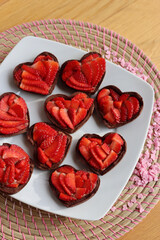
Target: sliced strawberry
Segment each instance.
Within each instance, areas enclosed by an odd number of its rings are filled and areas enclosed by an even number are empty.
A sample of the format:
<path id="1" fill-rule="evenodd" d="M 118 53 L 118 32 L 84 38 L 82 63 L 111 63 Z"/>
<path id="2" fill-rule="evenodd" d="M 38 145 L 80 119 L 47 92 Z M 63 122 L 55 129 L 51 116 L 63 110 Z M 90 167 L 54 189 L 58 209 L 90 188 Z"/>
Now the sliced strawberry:
<path id="1" fill-rule="evenodd" d="M 3 161 L 3 160 L 0 156 L 0 168 L 4 168 L 6 165 L 5 161 Z"/>
<path id="2" fill-rule="evenodd" d="M 75 121 L 75 125 L 77 125 L 86 117 L 87 113 L 87 109 L 81 108 L 79 108 L 77 112 Z"/>
<path id="3" fill-rule="evenodd" d="M 121 108 L 123 101 L 114 101 L 114 107 L 120 109 L 121 109 Z"/>
<path id="4" fill-rule="evenodd" d="M 112 141 L 115 141 L 121 144 L 122 146 L 124 143 L 124 142 L 120 135 L 118 133 L 114 133 L 113 138 L 112 136 Z"/>
<path id="5" fill-rule="evenodd" d="M 39 146 L 37 149 L 37 153 L 38 159 L 40 162 L 44 164 L 49 161 L 49 159 L 44 152 Z"/>
<path id="6" fill-rule="evenodd" d="M 92 185 L 92 188 L 94 188 L 96 183 L 98 179 L 98 178 L 97 174 L 93 173 L 90 172 L 89 174 L 89 178 Z"/>
<path id="7" fill-rule="evenodd" d="M 59 198 L 60 199 L 64 201 L 71 201 L 76 200 L 76 198 L 68 195 L 64 193 L 60 193 Z"/>
<path id="8" fill-rule="evenodd" d="M 125 122 L 127 120 L 128 112 L 126 106 L 123 104 L 122 103 L 121 110 L 121 122 Z"/>
<path id="9" fill-rule="evenodd" d="M 9 176 L 10 172 L 11 166 L 7 166 L 5 172 L 4 171 L 2 182 L 4 183 L 8 183 Z"/>
<path id="10" fill-rule="evenodd" d="M 63 188 L 66 194 L 70 196 L 72 195 L 72 193 L 66 184 L 65 180 L 66 176 L 64 173 L 60 173 L 59 177 L 59 181 Z"/>
<path id="11" fill-rule="evenodd" d="M 89 63 L 85 62 L 87 63 L 83 63 L 82 66 L 82 72 L 87 80 L 87 83 L 90 84 L 92 83 L 93 73 L 92 69 Z"/>
<path id="12" fill-rule="evenodd" d="M 79 146 L 79 150 L 84 158 L 87 160 L 89 160 L 91 157 L 92 156 L 89 150 L 89 148 L 83 145 L 81 146 Z"/>
<path id="13" fill-rule="evenodd" d="M 56 171 L 54 171 L 51 176 L 51 181 L 55 188 L 61 193 L 65 193 L 64 189 L 61 184 L 59 180 L 59 175 L 61 174 Z"/>
<path id="14" fill-rule="evenodd" d="M 67 125 L 62 119 L 62 117 L 60 117 L 60 115 L 59 107 L 55 107 L 57 106 L 53 107 L 52 106 L 51 112 L 52 116 L 56 119 L 58 123 L 60 123 L 61 126 L 65 128 L 67 127 Z M 61 114 L 62 116 L 62 112 Z"/>
<path id="15" fill-rule="evenodd" d="M 50 160 L 55 163 L 56 163 L 62 160 L 64 156 L 66 150 L 67 140 L 67 136 L 65 135 L 63 135 L 63 139 L 62 137 L 60 144 L 59 142 L 59 146 L 56 150 L 54 154 L 54 155 L 51 156 Z"/>
<path id="16" fill-rule="evenodd" d="M 78 100 L 84 99 L 83 100 L 89 97 L 86 96 L 88 95 L 82 92 L 81 92 L 77 94 L 73 97 L 73 99 Z"/>
<path id="17" fill-rule="evenodd" d="M 86 109 L 89 110 L 92 105 L 94 101 L 94 99 L 90 98 L 84 98 L 83 101 Z"/>
<path id="18" fill-rule="evenodd" d="M 67 174 L 70 173 L 74 173 L 74 169 L 70 166 L 69 165 L 65 165 L 61 167 L 58 168 L 60 169 L 57 169 L 57 171 L 63 173 Z"/>
<path id="19" fill-rule="evenodd" d="M 102 160 L 106 158 L 106 154 L 103 150 L 99 145 L 96 145 L 95 148 L 95 150 L 97 154 L 100 158 L 101 160 L 102 158 Z"/>
<path id="20" fill-rule="evenodd" d="M 66 185 L 72 193 L 75 193 L 76 192 L 76 188 L 75 175 L 74 173 L 68 173 L 67 175 L 66 173 L 65 179 L 65 183 Z"/>
<path id="21" fill-rule="evenodd" d="M 108 90 L 110 90 L 110 94 L 114 101 L 116 101 L 121 100 L 119 98 L 119 94 L 111 88 Z"/>
<path id="22" fill-rule="evenodd" d="M 36 69 L 41 77 L 44 78 L 46 75 L 47 71 L 46 70 L 46 66 L 45 68 L 44 62 L 39 60 L 40 61 L 36 61 L 32 66 L 32 68 Z"/>
<path id="23" fill-rule="evenodd" d="M 90 62 L 90 66 L 91 66 L 93 72 L 92 76 L 93 76 L 91 85 L 94 86 L 96 86 L 98 83 L 100 79 L 99 77 L 100 75 L 100 70 L 101 70 L 99 65 L 97 61 L 98 60 L 94 60 Z"/>
<path id="24" fill-rule="evenodd" d="M 129 96 L 129 94 L 125 93 L 121 95 L 118 100 L 120 101 L 124 101 L 123 102 L 127 100 Z"/>
<path id="25" fill-rule="evenodd" d="M 54 157 L 56 153 L 59 149 L 61 147 L 61 143 L 63 138 L 63 136 L 64 135 L 60 134 L 58 135 L 57 135 L 52 143 L 49 147 L 44 150 L 45 154 L 50 158 L 52 158 L 52 156 Z"/>
<path id="26" fill-rule="evenodd" d="M 89 163 L 94 169 L 98 169 L 99 171 L 100 167 L 100 166 L 98 162 L 94 160 L 96 159 L 93 157 L 91 159 L 90 157 Z"/>
<path id="27" fill-rule="evenodd" d="M 7 128 L 12 128 L 17 127 L 23 124 L 28 123 L 28 121 L 26 120 L 14 121 L 10 121 L 0 120 L 0 127 Z"/>
<path id="28" fill-rule="evenodd" d="M 90 148 L 90 153 L 91 151 L 92 157 L 93 157 L 95 162 L 98 163 L 100 170 L 103 166 L 102 160 L 103 160 L 101 157 L 100 158 L 95 149 L 95 146 Z"/>
<path id="29" fill-rule="evenodd" d="M 72 76 L 69 78 L 70 79 L 66 81 L 66 83 L 68 86 L 77 90 L 86 91 L 87 92 L 92 91 L 95 89 L 91 86 L 90 88 L 90 85 L 86 83 L 81 83 L 77 82 Z"/>
<path id="30" fill-rule="evenodd" d="M 122 145 L 118 142 L 116 141 L 112 141 L 111 146 L 110 144 L 110 149 L 117 153 L 118 155 L 121 150 Z"/>
<path id="31" fill-rule="evenodd" d="M 8 101 L 9 95 L 5 95 L 0 101 L 0 109 L 5 112 L 7 112 L 9 108 Z"/>
<path id="32" fill-rule="evenodd" d="M 133 110 L 133 105 L 131 101 L 127 100 L 125 101 L 125 105 L 127 109 L 127 119 L 130 120 L 132 118 L 134 109 Z"/>
<path id="33" fill-rule="evenodd" d="M 70 109 L 71 108 L 73 108 L 77 110 L 79 108 L 80 102 L 78 99 L 73 98 L 71 101 Z"/>
<path id="34" fill-rule="evenodd" d="M 22 80 L 25 79 L 31 81 L 31 80 L 36 81 L 34 80 L 38 81 L 41 81 L 41 77 L 37 74 L 34 74 L 27 71 L 23 71 L 21 77 L 22 75 Z"/>
<path id="35" fill-rule="evenodd" d="M 110 147 L 105 143 L 104 142 L 101 146 L 101 147 L 107 155 L 108 154 L 110 153 Z"/>
<path id="36" fill-rule="evenodd" d="M 8 181 L 9 184 L 13 183 L 15 178 L 15 166 L 13 163 L 10 168 L 10 171 Z"/>
<path id="37" fill-rule="evenodd" d="M 133 114 L 135 114 L 139 111 L 140 107 L 140 105 L 138 99 L 135 97 L 131 97 L 130 96 L 129 101 L 131 101 L 133 105 Z"/>
<path id="38" fill-rule="evenodd" d="M 45 149 L 49 147 L 53 142 L 54 141 L 56 136 L 57 136 L 58 133 L 56 132 L 57 133 L 50 135 L 52 136 L 49 136 L 42 141 L 40 145 L 40 148 L 44 150 Z"/>
<path id="39" fill-rule="evenodd" d="M 64 100 L 63 103 L 66 109 L 69 109 L 71 105 L 71 101 L 69 100 Z"/>
<path id="40" fill-rule="evenodd" d="M 113 107 L 113 101 L 108 99 L 107 101 L 100 105 L 100 110 L 102 111 L 103 115 L 105 115 L 109 112 L 110 112 Z"/>
<path id="41" fill-rule="evenodd" d="M 59 114 L 61 119 L 69 128 L 74 129 L 74 127 L 69 117 L 66 109 L 62 109 L 62 107 L 59 111 Z"/>
<path id="42" fill-rule="evenodd" d="M 88 138 L 84 137 L 83 137 L 80 142 L 79 145 L 79 147 L 83 146 L 83 145 L 87 147 L 88 146 L 89 146 L 91 142 Z"/>
<path id="43" fill-rule="evenodd" d="M 94 142 L 98 143 L 100 146 L 102 144 L 102 140 L 99 138 L 93 137 L 89 137 L 88 140 Z"/>
<path id="44" fill-rule="evenodd" d="M 76 114 L 77 110 L 75 108 L 71 107 L 68 109 L 68 115 L 73 125 L 74 127 L 76 123 Z"/>
<path id="45" fill-rule="evenodd" d="M 115 122 L 115 118 L 112 112 L 109 112 L 104 115 L 104 119 L 106 119 L 110 124 L 114 124 Z"/>
<path id="46" fill-rule="evenodd" d="M 105 88 L 103 89 L 99 92 L 97 97 L 97 101 L 100 102 L 101 99 L 106 96 L 110 94 L 110 90 Z"/>
<path id="47" fill-rule="evenodd" d="M 24 82 L 21 82 L 20 87 L 21 89 L 29 92 L 34 92 L 39 94 L 46 95 L 49 93 L 48 89 L 40 88 L 37 86 L 31 86 L 31 85 L 26 83 L 26 81 L 22 81 Z"/>
<path id="48" fill-rule="evenodd" d="M 49 87 L 53 84 L 54 80 L 59 68 L 59 66 L 58 62 L 56 62 L 52 60 L 47 60 L 49 61 L 45 61 L 43 62 L 46 68 L 46 74 L 45 81 L 46 83 Z"/>
<path id="49" fill-rule="evenodd" d="M 2 182 L 3 178 L 4 172 L 3 168 L 0 167 L 0 182 Z"/>
<path id="50" fill-rule="evenodd" d="M 57 100 L 55 101 L 54 101 L 56 106 L 58 106 L 60 108 L 65 108 L 65 107 L 62 101 L 58 100 Z"/>
<path id="51" fill-rule="evenodd" d="M 120 111 L 116 108 L 112 108 L 111 111 L 111 112 L 113 115 L 117 124 L 118 123 L 120 122 L 121 115 Z"/>
<path id="52" fill-rule="evenodd" d="M 39 76 L 39 72 L 34 68 L 31 68 L 33 67 L 25 64 L 22 65 L 22 70 L 26 70 L 25 71 L 33 75 L 35 75 Z M 21 73 L 23 74 L 24 71 Z"/>
<path id="53" fill-rule="evenodd" d="M 117 158 L 118 157 L 117 153 L 115 153 L 112 149 L 110 153 L 104 161 L 103 164 L 103 168 L 105 168 L 112 164 Z"/>
<path id="54" fill-rule="evenodd" d="M 84 198 L 84 196 L 86 192 L 86 188 L 76 188 L 76 194 L 75 195 L 76 199 L 81 199 L 83 196 Z"/>
<path id="55" fill-rule="evenodd" d="M 77 189 L 78 188 L 82 188 L 83 187 L 85 182 L 83 178 L 82 180 L 82 177 L 80 175 L 76 174 L 75 177 L 75 181 Z"/>

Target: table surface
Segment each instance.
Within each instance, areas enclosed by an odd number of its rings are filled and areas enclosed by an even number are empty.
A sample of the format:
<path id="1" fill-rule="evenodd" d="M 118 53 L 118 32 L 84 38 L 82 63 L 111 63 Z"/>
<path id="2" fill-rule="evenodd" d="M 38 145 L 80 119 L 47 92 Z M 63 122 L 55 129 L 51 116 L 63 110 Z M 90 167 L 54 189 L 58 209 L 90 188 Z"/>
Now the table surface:
<path id="1" fill-rule="evenodd" d="M 128 39 L 139 47 L 151 60 L 160 70 L 160 56 L 159 52 L 160 40 L 160 18 L 159 14 L 160 10 L 160 0 L 154 0 L 151 1 L 147 0 L 87 0 L 84 1 L 80 0 L 58 0 L 54 1 L 50 0 L 0 0 L 0 32 L 4 31 L 14 26 L 27 22 L 44 19 L 73 19 L 96 24 L 114 31 Z M 119 239 L 122 240 L 160 240 L 160 229 L 159 225 L 160 219 L 160 202 L 151 211 L 144 220 L 128 233 Z"/>

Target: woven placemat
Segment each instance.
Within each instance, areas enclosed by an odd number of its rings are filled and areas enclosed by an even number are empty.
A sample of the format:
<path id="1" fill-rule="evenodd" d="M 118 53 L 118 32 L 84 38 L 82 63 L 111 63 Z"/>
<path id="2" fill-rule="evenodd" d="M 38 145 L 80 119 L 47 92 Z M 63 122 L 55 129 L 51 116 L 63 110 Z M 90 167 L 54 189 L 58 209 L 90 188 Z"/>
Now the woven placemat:
<path id="1" fill-rule="evenodd" d="M 159 124 L 160 108 L 160 74 L 153 63 L 150 60 L 141 50 L 128 40 L 114 32 L 96 25 L 76 21 L 56 20 L 52 19 L 28 23 L 16 26 L 0 34 L 0 61 L 2 61 L 16 44 L 24 37 L 29 35 L 31 36 L 40 37 L 56 41 L 89 51 L 94 50 L 100 52 L 109 60 L 132 72 L 151 84 L 155 92 L 155 100 L 152 118 L 144 148 L 140 158 L 131 178 L 121 194 L 118 200 L 104 218 L 96 221 L 89 221 L 79 220 L 63 217 L 48 213 L 22 203 L 11 198 L 0 195 L 0 238 L 3 240 L 36 240 L 45 239 L 43 240 L 55 239 L 59 240 L 64 239 L 75 239 L 79 240 L 88 239 L 117 239 L 129 231 L 144 218 L 160 199 L 160 182 L 158 181 L 159 165 L 158 161 L 159 151 L 159 138 L 160 128 Z"/>

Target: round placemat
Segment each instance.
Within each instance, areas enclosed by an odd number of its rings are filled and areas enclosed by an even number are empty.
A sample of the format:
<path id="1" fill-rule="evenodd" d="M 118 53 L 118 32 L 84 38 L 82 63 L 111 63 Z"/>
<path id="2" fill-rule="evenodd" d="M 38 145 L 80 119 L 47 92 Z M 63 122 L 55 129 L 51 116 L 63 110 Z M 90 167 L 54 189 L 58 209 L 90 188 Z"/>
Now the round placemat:
<path id="1" fill-rule="evenodd" d="M 159 180 L 160 164 L 158 159 L 160 142 L 159 136 L 160 130 L 159 122 L 160 116 L 160 74 L 153 63 L 150 60 L 141 50 L 127 39 L 112 31 L 93 24 L 70 20 L 50 19 L 52 20 L 45 20 L 37 21 L 16 26 L 4 32 L 0 33 L 0 61 L 2 61 L 16 44 L 25 36 L 31 36 L 40 37 L 56 41 L 89 51 L 93 50 L 101 53 L 107 59 L 117 64 L 140 77 L 153 86 L 155 93 L 155 100 L 152 118 L 144 148 L 136 167 L 130 179 L 116 202 L 109 212 L 102 219 L 95 221 L 87 221 L 68 218 L 48 213 L 15 200 L 11 197 L 6 197 L 0 194 L 0 236 L 2 240 L 38 240 L 42 239 L 46 240 L 53 239 L 57 240 L 66 239 L 72 240 L 95 239 L 101 240 L 106 239 L 117 239 L 129 231 L 145 217 L 160 199 L 160 184 Z"/>

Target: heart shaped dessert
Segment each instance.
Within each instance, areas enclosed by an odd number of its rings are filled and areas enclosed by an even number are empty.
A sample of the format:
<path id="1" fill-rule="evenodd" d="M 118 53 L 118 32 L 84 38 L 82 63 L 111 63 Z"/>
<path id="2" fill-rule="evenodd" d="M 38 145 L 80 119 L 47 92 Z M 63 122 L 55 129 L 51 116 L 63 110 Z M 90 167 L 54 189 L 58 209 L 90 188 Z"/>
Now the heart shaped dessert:
<path id="1" fill-rule="evenodd" d="M 19 192 L 28 182 L 31 176 L 33 171 L 34 165 L 31 160 L 27 153 L 20 147 L 16 145 L 4 143 L 4 144 L 0 146 L 0 191 L 6 194 L 13 194 Z"/>
<path id="2" fill-rule="evenodd" d="M 56 195 L 59 200 L 67 207 L 70 207 L 78 204 L 83 202 L 87 200 L 94 195 L 97 191 L 99 187 L 100 181 L 99 177 L 94 173 L 82 170 L 77 170 L 71 166 L 67 165 L 63 165 L 51 173 L 49 181 L 51 188 Z"/>
<path id="3" fill-rule="evenodd" d="M 79 60 L 69 60 L 64 63 L 61 68 L 61 71 L 60 75 L 63 82 L 68 86 L 73 89 L 85 92 L 92 94 L 96 92 L 103 79 L 105 74 L 106 66 L 105 60 L 106 59 L 102 58 L 101 54 L 95 52 L 91 52 L 86 54 Z"/>
<path id="4" fill-rule="evenodd" d="M 57 58 L 52 54 L 48 52 L 43 52 L 37 56 L 34 60 L 33 62 L 28 62 L 22 63 L 17 66 L 16 67 L 13 72 L 13 74 L 15 82 L 19 88 L 25 91 L 27 91 L 39 94 L 46 95 L 50 94 L 53 90 L 58 79 L 59 69 L 59 64 Z"/>
<path id="5" fill-rule="evenodd" d="M 78 153 L 87 164 L 91 170 L 98 174 L 103 175 L 116 165 L 122 158 L 124 155 L 126 151 L 126 143 L 123 137 L 117 133 L 108 133 L 101 137 L 96 134 L 86 134 L 81 137 L 77 144 L 77 151 Z"/>
<path id="6" fill-rule="evenodd" d="M 27 136 L 28 140 L 32 143 L 33 146 L 35 146 L 35 163 L 39 169 L 43 170 L 50 169 L 54 169 L 58 167 L 61 164 L 65 157 L 69 149 L 71 142 L 72 138 L 71 136 L 60 131 L 54 128 L 50 125 L 46 123 L 42 122 L 38 122 L 30 127 L 29 132 L 28 130 Z"/>
<path id="7" fill-rule="evenodd" d="M 4 93 L 4 94 L 0 96 L 0 137 L 9 136 L 20 134 L 26 132 L 29 126 L 29 114 L 28 109 L 26 103 L 23 98 L 19 96 L 14 93 L 10 92 L 6 93 Z"/>
<path id="8" fill-rule="evenodd" d="M 123 125 L 132 121 L 139 116 L 142 110 L 143 106 L 143 100 L 141 96 L 138 93 L 134 92 L 121 92 L 121 90 L 115 86 L 110 85 L 105 87 L 98 92 L 96 99 L 96 107 L 98 112 L 100 116 L 103 120 L 105 125 L 109 128 L 115 128 Z"/>
<path id="9" fill-rule="evenodd" d="M 69 133 L 73 133 L 74 132 L 82 126 L 89 118 L 93 112 L 94 108 L 94 99 L 88 97 L 88 95 L 84 93 L 79 93 L 79 92 L 74 94 L 69 97 L 61 94 L 53 95 L 47 98 L 45 102 L 45 110 L 47 115 L 49 119 L 52 123 L 65 131 Z"/>

